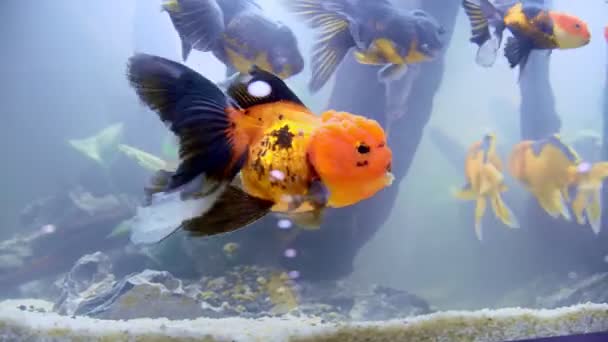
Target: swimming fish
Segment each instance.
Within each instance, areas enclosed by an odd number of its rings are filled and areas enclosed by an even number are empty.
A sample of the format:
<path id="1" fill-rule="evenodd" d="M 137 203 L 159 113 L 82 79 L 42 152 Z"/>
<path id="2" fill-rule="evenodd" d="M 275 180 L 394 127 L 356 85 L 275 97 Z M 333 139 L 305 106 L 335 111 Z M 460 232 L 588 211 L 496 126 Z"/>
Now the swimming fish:
<path id="1" fill-rule="evenodd" d="M 212 235 L 236 230 L 253 222 L 270 212 L 287 213 L 296 223 L 300 220 L 316 220 L 319 226 L 324 208 L 349 206 L 370 197 L 392 183 L 391 169 L 392 153 L 387 144 L 385 133 L 378 122 L 361 116 L 330 110 L 319 116 L 313 114 L 278 76 L 254 67 L 251 71 L 236 78 L 225 93 L 209 80 L 182 64 L 156 56 L 137 54 L 129 59 L 127 75 L 131 85 L 142 102 L 157 113 L 179 139 L 180 163 L 175 172 L 160 171 L 147 189 L 155 188 L 147 207 L 139 207 L 134 219 L 131 240 L 136 243 L 153 243 L 162 240 L 180 227 L 196 236 Z"/>
<path id="2" fill-rule="evenodd" d="M 475 217 L 475 232 L 478 239 L 482 241 L 482 220 L 489 200 L 495 215 L 502 223 L 511 228 L 519 228 L 519 224 L 514 214 L 505 203 L 500 194 L 506 191 L 507 187 L 504 183 L 504 177 L 502 173 L 502 162 L 496 151 L 496 138 L 494 134 L 485 134 L 481 141 L 475 142 L 469 149 L 466 156 L 465 165 L 465 169 L 466 185 L 460 190 L 455 192 L 456 197 L 463 200 L 476 200 Z"/>
<path id="3" fill-rule="evenodd" d="M 563 142 L 559 135 L 555 134 L 547 138 L 533 141 L 527 140 L 520 142 L 513 147 L 509 162 L 509 168 L 511 175 L 526 187 L 535 197 L 542 208 L 551 216 L 555 218 L 561 216 L 567 220 L 572 220 L 568 207 L 570 196 L 569 188 L 575 181 L 577 165 L 582 161 L 577 153 L 568 145 Z"/>
<path id="4" fill-rule="evenodd" d="M 601 228 L 602 208 L 602 190 L 603 182 L 608 175 L 608 162 L 604 162 L 592 163 L 582 162 L 577 166 L 576 189 L 576 195 L 572 203 L 572 208 L 578 224 L 584 225 L 587 221 L 595 234 L 599 234 Z"/>
<path id="5" fill-rule="evenodd" d="M 562 141 L 559 135 L 555 134 L 548 138 L 535 141 L 522 141 L 514 147 L 510 162 L 510 168 L 512 175 L 523 183 L 534 195 L 543 209 L 553 217 L 563 216 L 566 220 L 571 220 L 569 203 L 576 218 L 577 223 L 583 225 L 588 222 L 595 233 L 599 233 L 601 221 L 601 198 L 602 182 L 608 175 L 608 162 L 591 163 L 582 161 L 577 152 L 570 146 Z M 570 193 L 573 189 L 576 194 L 572 202 Z"/>
<path id="6" fill-rule="evenodd" d="M 285 5 L 291 12 L 307 21 L 310 27 L 319 30 L 319 34 L 314 45 L 311 59 L 312 77 L 308 88 L 315 93 L 328 81 L 351 48 L 358 63 L 384 66 L 378 73 L 380 81 L 388 81 L 401 78 L 407 70 L 407 65 L 432 60 L 438 55 L 444 44 L 441 39 L 444 29 L 432 16 L 421 10 L 406 12 L 394 7 L 389 0 L 284 0 Z"/>
<path id="7" fill-rule="evenodd" d="M 297 40 L 291 29 L 282 23 L 274 20 L 265 15 L 258 4 L 252 0 L 167 0 L 162 5 L 162 10 L 167 12 L 181 40 L 183 61 L 186 61 L 192 49 L 203 51 L 210 51 L 228 68 L 227 77 L 233 76 L 237 72 L 246 73 L 255 65 L 284 79 L 301 72 L 304 66 L 304 60 L 299 50 Z"/>
<path id="8" fill-rule="evenodd" d="M 504 50 L 504 54 L 508 61 L 511 69 L 519 65 L 520 75 L 526 64 L 531 50 L 549 50 L 549 54 L 554 49 L 570 49 L 577 48 L 587 45 L 590 41 L 591 36 L 587 24 L 579 18 L 570 14 L 547 10 L 537 4 L 524 3 L 520 1 L 505 0 L 495 1 L 495 6 L 488 0 L 463 0 L 462 4 L 470 22 L 472 35 L 470 41 L 478 45 L 476 61 L 479 65 L 487 67 L 492 66 L 496 60 L 497 52 L 501 45 L 504 30 L 508 29 L 513 36 L 508 37 Z"/>

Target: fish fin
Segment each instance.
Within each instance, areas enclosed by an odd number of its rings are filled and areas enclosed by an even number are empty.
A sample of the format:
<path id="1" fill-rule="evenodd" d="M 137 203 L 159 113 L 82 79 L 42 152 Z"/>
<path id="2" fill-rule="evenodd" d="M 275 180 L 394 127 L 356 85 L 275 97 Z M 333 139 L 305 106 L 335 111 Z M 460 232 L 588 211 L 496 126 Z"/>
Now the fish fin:
<path id="1" fill-rule="evenodd" d="M 477 195 L 473 190 L 470 183 L 465 184 L 461 189 L 452 189 L 452 195 L 458 199 L 462 200 L 466 200 L 468 201 L 477 199 Z"/>
<path id="2" fill-rule="evenodd" d="M 587 196 L 588 190 L 578 189 L 574 199 L 572 203 L 572 209 L 578 224 L 583 225 L 586 223 L 585 209 L 587 208 L 588 204 L 588 194 Z"/>
<path id="3" fill-rule="evenodd" d="M 239 131 L 229 115 L 237 110 L 230 105 L 227 97 L 214 83 L 184 65 L 161 57 L 144 54 L 137 54 L 129 59 L 127 75 L 131 85 L 135 90 L 141 101 L 158 114 L 161 120 L 169 125 L 171 130 L 179 139 L 180 164 L 171 179 L 168 190 L 175 189 L 190 182 L 199 175 L 204 174 L 207 182 L 217 184 L 230 182 L 243 166 L 248 156 L 248 145 L 242 142 L 246 140 L 245 133 Z M 213 185 L 209 184 L 212 190 Z"/>
<path id="4" fill-rule="evenodd" d="M 519 222 L 513 212 L 506 204 L 498 192 L 491 197 L 492 208 L 496 217 L 504 224 L 510 228 L 514 228 L 515 229 L 520 228 Z"/>
<path id="5" fill-rule="evenodd" d="M 318 208 L 311 211 L 292 213 L 290 213 L 286 216 L 298 226 L 303 229 L 308 230 L 316 230 L 320 229 L 323 220 L 324 208 Z"/>
<path id="6" fill-rule="evenodd" d="M 188 58 L 190 54 L 192 49 L 192 45 L 185 40 L 183 38 L 181 41 L 181 46 L 182 60 L 185 62 Z"/>
<path id="7" fill-rule="evenodd" d="M 152 197 L 154 194 L 162 192 L 167 189 L 171 178 L 174 173 L 166 170 L 158 170 L 151 176 L 144 188 L 145 196 L 144 202 L 147 206 L 151 203 Z"/>
<path id="8" fill-rule="evenodd" d="M 601 196 L 601 188 L 595 190 L 591 193 L 591 197 L 585 210 L 586 215 L 593 232 L 597 235 L 600 233 L 601 227 L 602 205 Z"/>
<path id="9" fill-rule="evenodd" d="M 350 19 L 347 13 L 350 12 L 347 1 L 339 0 L 285 0 L 286 7 L 294 14 L 307 21 L 310 27 L 321 31 L 314 43 L 311 61 L 312 76 L 309 85 L 309 90 L 314 93 L 323 87 L 334 73 L 338 66 L 352 47 L 357 45 L 351 33 Z"/>
<path id="10" fill-rule="evenodd" d="M 211 51 L 224 30 L 224 16 L 222 11 L 216 0 L 176 0 L 164 2 L 168 5 L 163 4 L 163 8 L 168 14 L 175 29 L 178 33 L 182 41 L 182 57 L 185 61 L 189 55 L 189 51 L 193 48 L 203 51 Z"/>
<path id="11" fill-rule="evenodd" d="M 319 37 L 313 47 L 313 53 L 311 59 L 312 76 L 309 85 L 309 90 L 314 93 L 321 89 L 327 82 L 335 72 L 342 61 L 348 52 L 356 44 L 349 32 L 347 21 L 332 24 L 332 28 L 324 31 L 322 36 Z"/>
<path id="12" fill-rule="evenodd" d="M 608 177 L 608 162 L 597 162 L 599 163 L 594 163 L 592 166 L 591 172 L 593 179 L 594 182 L 598 184 L 602 183 L 604 179 Z"/>
<path id="13" fill-rule="evenodd" d="M 225 74 L 227 79 L 231 79 L 232 78 L 237 76 L 235 75 L 239 75 L 239 73 L 237 69 L 232 66 L 226 66 L 226 72 Z"/>
<path id="14" fill-rule="evenodd" d="M 486 207 L 487 205 L 485 196 L 479 196 L 477 199 L 476 203 L 475 212 L 475 234 L 479 241 L 482 241 L 482 223 L 483 217 L 485 213 Z"/>
<path id="15" fill-rule="evenodd" d="M 326 207 L 328 203 L 329 199 L 329 192 L 328 188 L 324 185 L 322 181 L 318 180 L 313 180 L 309 186 L 305 200 L 310 203 L 313 207 L 317 209 Z"/>
<path id="16" fill-rule="evenodd" d="M 266 215 L 274 205 L 273 201 L 258 198 L 250 195 L 237 187 L 229 185 L 221 194 L 210 209 L 200 216 L 187 221 L 182 224 L 182 228 L 192 236 L 209 236 L 234 231 L 253 223 Z"/>
<path id="17" fill-rule="evenodd" d="M 180 9 L 178 0 L 166 0 L 162 2 L 161 7 L 161 11 L 172 12 L 179 12 Z"/>
<path id="18" fill-rule="evenodd" d="M 488 0 L 463 0 L 462 4 L 471 26 L 471 36 L 470 41 L 478 45 L 478 50 L 476 56 L 476 63 L 487 68 L 493 65 L 497 56 L 497 52 L 500 47 L 502 41 L 502 37 L 505 27 L 502 14 Z M 493 27 L 493 34 L 490 32 Z"/>
<path id="19" fill-rule="evenodd" d="M 559 207 L 557 207 L 553 200 L 551 192 L 547 193 L 543 192 L 537 192 L 534 194 L 540 207 L 550 216 L 553 218 L 557 218 L 560 216 L 560 212 Z"/>
<path id="20" fill-rule="evenodd" d="M 227 93 L 241 108 L 246 109 L 258 105 L 274 103 L 281 101 L 294 103 L 306 107 L 303 103 L 280 78 L 273 74 L 263 70 L 255 65 L 248 74 L 240 74 L 229 87 Z"/>
<path id="21" fill-rule="evenodd" d="M 520 73 L 520 77 L 527 63 L 530 54 L 532 49 L 531 45 L 528 41 L 521 39 L 516 38 L 511 36 L 507 38 L 507 41 L 505 45 L 504 54 L 508 61 L 511 68 L 513 68 L 519 65 Z"/>
<path id="22" fill-rule="evenodd" d="M 223 191 L 224 186 L 219 186 L 207 195 L 194 197 L 184 198 L 184 194 L 178 189 L 172 191 L 155 193 L 150 196 L 150 200 L 147 206 L 141 206 L 136 209 L 136 214 L 131 220 L 131 234 L 130 239 L 133 244 L 141 245 L 158 243 L 167 238 L 177 231 L 183 222 L 199 216 L 209 210 Z M 201 175 L 183 187 L 188 188 L 199 187 L 202 182 L 203 175 Z"/>
<path id="23" fill-rule="evenodd" d="M 382 67 L 378 72 L 378 80 L 381 82 L 386 83 L 399 80 L 404 77 L 408 70 L 408 64 L 389 64 Z"/>
<path id="24" fill-rule="evenodd" d="M 569 207 L 563 196 L 561 191 L 560 190 L 556 190 L 554 195 L 557 199 L 560 210 L 560 211 L 561 216 L 566 220 L 571 222 L 572 218 Z"/>

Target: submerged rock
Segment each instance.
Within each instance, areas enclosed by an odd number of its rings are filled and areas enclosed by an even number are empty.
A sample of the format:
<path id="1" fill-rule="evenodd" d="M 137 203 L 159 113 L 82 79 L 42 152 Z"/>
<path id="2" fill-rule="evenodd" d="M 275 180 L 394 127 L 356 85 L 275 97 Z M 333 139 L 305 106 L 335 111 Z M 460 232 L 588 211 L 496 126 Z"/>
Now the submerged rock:
<path id="1" fill-rule="evenodd" d="M 107 319 L 128 319 L 145 317 L 152 318 L 169 317 L 175 319 L 183 319 L 194 318 L 204 316 L 200 303 L 185 294 L 181 281 L 173 277 L 169 272 L 163 271 L 146 270 L 140 273 L 125 277 L 122 281 L 116 282 L 112 288 L 96 297 L 84 301 L 75 314 L 84 315 Z"/>
<path id="2" fill-rule="evenodd" d="M 310 282 L 291 279 L 288 274 L 280 270 L 255 266 L 236 266 L 215 277 L 204 277 L 199 280 L 180 280 L 167 271 L 146 270 L 142 272 L 128 275 L 117 281 L 111 273 L 109 257 L 101 252 L 82 257 L 66 277 L 63 286 L 63 292 L 54 309 L 61 314 L 86 316 L 107 319 L 156 318 L 187 319 L 200 317 L 217 318 L 237 317 L 258 318 L 265 316 L 278 316 L 287 314 L 313 316 L 332 321 L 378 320 L 408 317 L 430 312 L 429 305 L 423 300 L 407 292 L 378 286 L 363 290 L 349 288 L 344 283 L 334 281 Z"/>
<path id="3" fill-rule="evenodd" d="M 608 273 L 598 273 L 577 281 L 549 295 L 536 299 L 536 306 L 543 308 L 554 308 L 573 305 L 587 302 L 604 303 L 608 302 Z"/>
<path id="4" fill-rule="evenodd" d="M 112 266 L 109 258 L 105 253 L 97 252 L 92 254 L 86 255 L 79 259 L 71 270 L 65 277 L 63 282 L 61 295 L 54 308 L 54 310 L 61 314 L 72 315 L 79 311 L 84 302 L 96 298 L 103 293 L 111 288 L 114 282 L 114 276 L 111 272 Z"/>

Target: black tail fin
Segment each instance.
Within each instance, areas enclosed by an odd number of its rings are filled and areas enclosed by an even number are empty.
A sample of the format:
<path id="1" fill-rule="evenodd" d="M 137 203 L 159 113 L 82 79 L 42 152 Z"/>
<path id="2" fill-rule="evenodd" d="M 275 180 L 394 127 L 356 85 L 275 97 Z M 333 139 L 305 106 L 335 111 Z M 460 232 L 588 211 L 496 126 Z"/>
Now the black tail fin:
<path id="1" fill-rule="evenodd" d="M 470 41 L 479 46 L 476 58 L 478 64 L 484 66 L 489 66 L 493 65 L 496 59 L 497 53 L 502 41 L 502 37 L 505 27 L 502 13 L 488 0 L 463 0 L 462 4 L 466 14 L 469 19 L 471 27 L 471 36 Z M 492 27 L 494 31 L 492 35 L 491 31 Z"/>
<path id="2" fill-rule="evenodd" d="M 347 2 L 340 0 L 283 0 L 289 11 L 308 22 L 309 26 L 320 31 L 313 48 L 313 53 L 311 59 L 312 76 L 309 85 L 309 90 L 314 93 L 324 86 L 331 77 L 350 49 L 357 44 L 351 34 L 350 23 L 345 14 L 349 10 Z"/>
<path id="3" fill-rule="evenodd" d="M 179 139 L 181 162 L 175 174 L 173 174 L 166 190 L 172 190 L 191 182 L 202 173 L 206 179 L 218 182 L 230 182 L 239 171 L 247 157 L 248 146 L 243 143 L 244 137 L 237 134 L 235 129 L 236 125 L 230 116 L 238 113 L 229 103 L 227 96 L 212 82 L 186 66 L 173 61 L 156 56 L 141 54 L 137 54 L 129 59 L 127 75 L 131 85 L 143 103 L 159 114 L 161 120 L 169 125 L 171 130 Z"/>
<path id="4" fill-rule="evenodd" d="M 182 42 L 182 58 L 185 62 L 193 48 L 203 51 L 208 51 L 212 50 L 225 28 L 223 12 L 216 0 L 167 0 L 162 5 L 162 10 L 167 12 L 176 31 L 177 31 Z"/>

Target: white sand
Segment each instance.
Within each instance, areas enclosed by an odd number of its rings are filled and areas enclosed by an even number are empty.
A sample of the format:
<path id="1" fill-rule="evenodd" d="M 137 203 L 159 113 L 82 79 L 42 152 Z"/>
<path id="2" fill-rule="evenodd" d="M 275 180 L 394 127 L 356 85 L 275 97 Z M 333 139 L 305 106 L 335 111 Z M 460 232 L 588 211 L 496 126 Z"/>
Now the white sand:
<path id="1" fill-rule="evenodd" d="M 552 310 L 531 310 L 518 308 L 494 310 L 482 310 L 473 312 L 459 311 L 444 312 L 421 316 L 407 320 L 342 324 L 321 323 L 320 319 L 291 317 L 284 318 L 248 319 L 239 318 L 182 320 L 176 321 L 165 319 L 137 319 L 125 321 L 100 320 L 82 317 L 72 318 L 50 313 L 31 312 L 18 309 L 19 305 L 50 309 L 50 303 L 37 300 L 8 300 L 0 303 L 0 340 L 28 339 L 34 341 L 48 341 L 50 336 L 53 341 L 98 340 L 125 341 L 129 340 L 164 341 L 178 340 L 183 341 L 262 341 L 266 342 L 281 341 L 486 341 L 500 341 L 533 337 L 603 331 L 608 330 L 608 304 L 583 304 L 571 307 Z"/>

